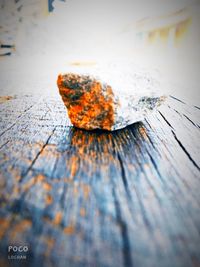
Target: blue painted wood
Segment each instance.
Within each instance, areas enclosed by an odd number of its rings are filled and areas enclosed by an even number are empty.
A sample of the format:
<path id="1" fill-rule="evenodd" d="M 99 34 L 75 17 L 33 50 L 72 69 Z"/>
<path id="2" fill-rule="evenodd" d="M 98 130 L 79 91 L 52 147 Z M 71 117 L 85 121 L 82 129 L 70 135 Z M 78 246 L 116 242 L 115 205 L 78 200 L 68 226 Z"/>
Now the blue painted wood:
<path id="1" fill-rule="evenodd" d="M 199 109 L 185 104 L 171 97 L 159 111 L 151 115 L 145 120 L 118 131 L 112 132 L 95 131 L 89 132 L 71 127 L 66 115 L 65 109 L 60 98 L 40 97 L 42 98 L 24 96 L 23 98 L 14 98 L 0 103 L 0 167 L 1 173 L 0 186 L 1 190 L 0 233 L 1 242 L 0 247 L 1 255 L 0 266 L 61 266 L 130 267 L 182 267 L 199 266 L 200 260 L 200 232 L 199 164 Z M 7 247 L 12 244 L 29 246 L 26 260 L 8 260 Z"/>

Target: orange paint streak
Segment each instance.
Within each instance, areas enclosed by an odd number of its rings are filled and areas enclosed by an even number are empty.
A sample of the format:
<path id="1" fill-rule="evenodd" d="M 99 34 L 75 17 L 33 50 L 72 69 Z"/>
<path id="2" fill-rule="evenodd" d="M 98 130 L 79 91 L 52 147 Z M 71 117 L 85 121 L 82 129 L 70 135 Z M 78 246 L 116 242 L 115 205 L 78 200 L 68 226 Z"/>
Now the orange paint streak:
<path id="1" fill-rule="evenodd" d="M 145 138 L 143 139 L 148 139 L 146 129 L 143 127 L 139 127 L 139 130 L 140 134 Z"/>
<path id="2" fill-rule="evenodd" d="M 46 257 L 49 257 L 51 251 L 55 243 L 55 239 L 48 237 L 44 237 L 46 238 L 42 238 L 44 243 L 47 245 L 45 253 L 44 253 Z"/>
<path id="3" fill-rule="evenodd" d="M 8 260 L 6 260 L 2 258 L 2 260 L 0 257 L 0 266 L 4 267 L 5 265 L 5 267 L 8 266 Z"/>
<path id="4" fill-rule="evenodd" d="M 48 205 L 52 204 L 53 200 L 52 196 L 51 195 L 47 195 L 45 199 L 45 203 Z"/>
<path id="5" fill-rule="evenodd" d="M 83 218 L 84 217 L 86 216 L 86 212 L 85 208 L 81 208 L 80 210 L 80 214 Z"/>
<path id="6" fill-rule="evenodd" d="M 73 189 L 73 193 L 75 197 L 78 195 L 78 189 L 76 185 Z"/>
<path id="7" fill-rule="evenodd" d="M 42 182 L 45 178 L 43 175 L 39 174 L 36 178 L 36 182 Z"/>
<path id="8" fill-rule="evenodd" d="M 73 225 L 68 225 L 70 226 L 65 227 L 63 231 L 64 231 L 65 234 L 72 235 L 75 231 L 75 229 Z"/>
<path id="9" fill-rule="evenodd" d="M 7 230 L 10 226 L 11 219 L 9 218 L 10 219 L 4 218 L 0 218 L 0 239 L 1 239 Z"/>
<path id="10" fill-rule="evenodd" d="M 13 238 L 15 239 L 18 234 L 22 232 L 23 232 L 28 229 L 32 226 L 32 222 L 30 220 L 26 219 L 25 219 L 21 221 L 17 224 L 15 226 L 10 233 L 11 238 L 13 239 Z"/>
<path id="11" fill-rule="evenodd" d="M 76 173 L 78 169 L 78 158 L 75 156 L 74 155 L 71 159 L 71 165 L 70 163 L 71 167 L 70 175 L 69 179 L 72 180 Z"/>
<path id="12" fill-rule="evenodd" d="M 42 185 L 43 187 L 46 191 L 50 191 L 52 189 L 52 185 L 48 184 L 50 183 L 45 182 L 44 181 Z"/>
<path id="13" fill-rule="evenodd" d="M 35 177 L 34 177 L 27 182 L 27 183 L 23 185 L 23 189 L 24 191 L 28 191 L 34 184 L 42 182 L 45 178 L 44 176 L 39 174 L 40 175 L 38 175 Z"/>
<path id="14" fill-rule="evenodd" d="M 62 219 L 62 217 L 63 217 L 61 212 L 59 212 L 61 211 L 57 212 L 53 222 L 53 224 L 58 225 L 61 223 Z"/>
<path id="15" fill-rule="evenodd" d="M 89 194 L 91 190 L 89 185 L 83 184 L 82 186 L 84 197 L 87 201 L 87 198 L 88 200 Z"/>

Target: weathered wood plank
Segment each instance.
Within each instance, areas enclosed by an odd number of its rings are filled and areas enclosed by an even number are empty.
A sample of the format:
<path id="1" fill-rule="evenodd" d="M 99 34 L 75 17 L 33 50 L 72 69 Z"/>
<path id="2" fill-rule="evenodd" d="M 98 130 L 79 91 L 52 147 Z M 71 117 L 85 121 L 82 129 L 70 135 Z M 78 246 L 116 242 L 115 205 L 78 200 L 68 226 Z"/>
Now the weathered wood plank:
<path id="1" fill-rule="evenodd" d="M 1 227 L 0 235 L 1 241 L 0 248 L 3 266 L 12 266 L 13 262 L 7 260 L 7 246 L 11 244 L 28 244 L 30 251 L 24 266 L 96 266 L 100 267 L 109 266 L 148 266 L 170 266 L 181 267 L 198 266 L 200 259 L 200 238 L 199 157 L 199 110 L 188 106 L 173 98 L 169 99 L 165 106 L 144 121 L 112 133 L 99 131 L 89 132 L 77 129 L 71 127 L 66 117 L 66 112 L 59 97 L 35 99 L 26 96 L 23 100 L 18 98 L 7 101 L 0 106 L 2 123 L 0 142 L 1 195 Z M 21 266 L 22 262 L 14 261 L 15 266 Z M 17 111 L 12 120 L 15 106 Z"/>

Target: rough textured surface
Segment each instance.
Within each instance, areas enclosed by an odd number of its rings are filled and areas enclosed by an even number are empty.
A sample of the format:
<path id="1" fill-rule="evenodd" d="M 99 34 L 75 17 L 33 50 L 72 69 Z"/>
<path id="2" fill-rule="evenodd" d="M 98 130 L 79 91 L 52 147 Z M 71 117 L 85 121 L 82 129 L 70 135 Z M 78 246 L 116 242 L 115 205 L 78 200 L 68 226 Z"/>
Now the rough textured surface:
<path id="1" fill-rule="evenodd" d="M 157 92 L 154 87 L 155 83 L 152 85 L 150 80 L 144 85 L 145 76 L 141 76 L 136 87 L 135 82 L 130 77 L 127 81 L 125 76 L 121 87 L 121 91 L 117 90 L 99 79 L 88 75 L 68 73 L 68 74 L 58 76 L 57 84 L 64 103 L 67 108 L 69 117 L 73 125 L 79 128 L 90 130 L 96 129 L 113 130 L 124 128 L 126 126 L 144 119 L 146 115 L 160 105 L 166 98 Z M 128 88 L 132 88 L 131 93 L 124 91 L 124 86 L 128 84 Z M 120 77 L 115 77 L 118 82 L 118 87 L 120 87 Z M 141 82 L 141 77 L 142 79 L 142 85 Z"/>
<path id="2" fill-rule="evenodd" d="M 90 130 L 99 128 L 106 130 L 111 130 L 114 123 L 114 98 L 113 93 L 111 87 L 101 83 L 98 81 L 90 77 L 85 75 L 79 75 L 70 73 L 65 75 L 59 75 L 57 83 L 64 103 L 68 110 L 68 114 L 71 121 L 74 126 L 85 129 Z"/>
<path id="3" fill-rule="evenodd" d="M 90 132 L 73 128 L 69 124 L 63 104 L 59 97 L 24 97 L 8 99 L 0 105 L 0 168 L 1 172 L 0 187 L 0 225 L 0 249 L 1 253 L 0 266 L 84 267 L 197 267 L 200 263 L 200 199 L 199 195 L 200 177 L 199 172 L 200 168 L 199 155 L 200 142 L 199 121 L 199 108 L 188 106 L 177 99 L 171 98 L 156 113 L 151 115 L 145 120 L 115 132 L 100 131 Z M 28 245 L 29 249 L 26 260 L 8 260 L 7 247 L 11 244 Z"/>

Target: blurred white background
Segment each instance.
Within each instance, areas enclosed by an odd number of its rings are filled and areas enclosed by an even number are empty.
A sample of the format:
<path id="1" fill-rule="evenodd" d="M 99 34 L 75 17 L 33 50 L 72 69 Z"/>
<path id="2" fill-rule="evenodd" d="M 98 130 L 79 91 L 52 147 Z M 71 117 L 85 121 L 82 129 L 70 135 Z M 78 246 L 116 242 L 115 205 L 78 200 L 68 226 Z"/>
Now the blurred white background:
<path id="1" fill-rule="evenodd" d="M 143 0 L 68 0 L 64 1 L 58 0 L 0 0 L 1 7 L 0 14 L 0 44 L 14 44 L 16 49 L 9 49 L 1 48 L 1 54 L 11 51 L 11 56 L 0 56 L 1 86 L 1 95 L 25 93 L 37 93 L 42 90 L 56 91 L 56 79 L 59 72 L 67 71 L 70 64 L 78 65 L 83 69 L 87 64 L 91 68 L 100 62 L 126 62 L 133 62 L 151 71 L 155 70 L 158 74 L 158 78 L 167 83 L 168 93 L 178 97 L 192 104 L 199 105 L 200 101 L 199 87 L 200 79 L 200 0 L 151 0 L 147 1 Z"/>

